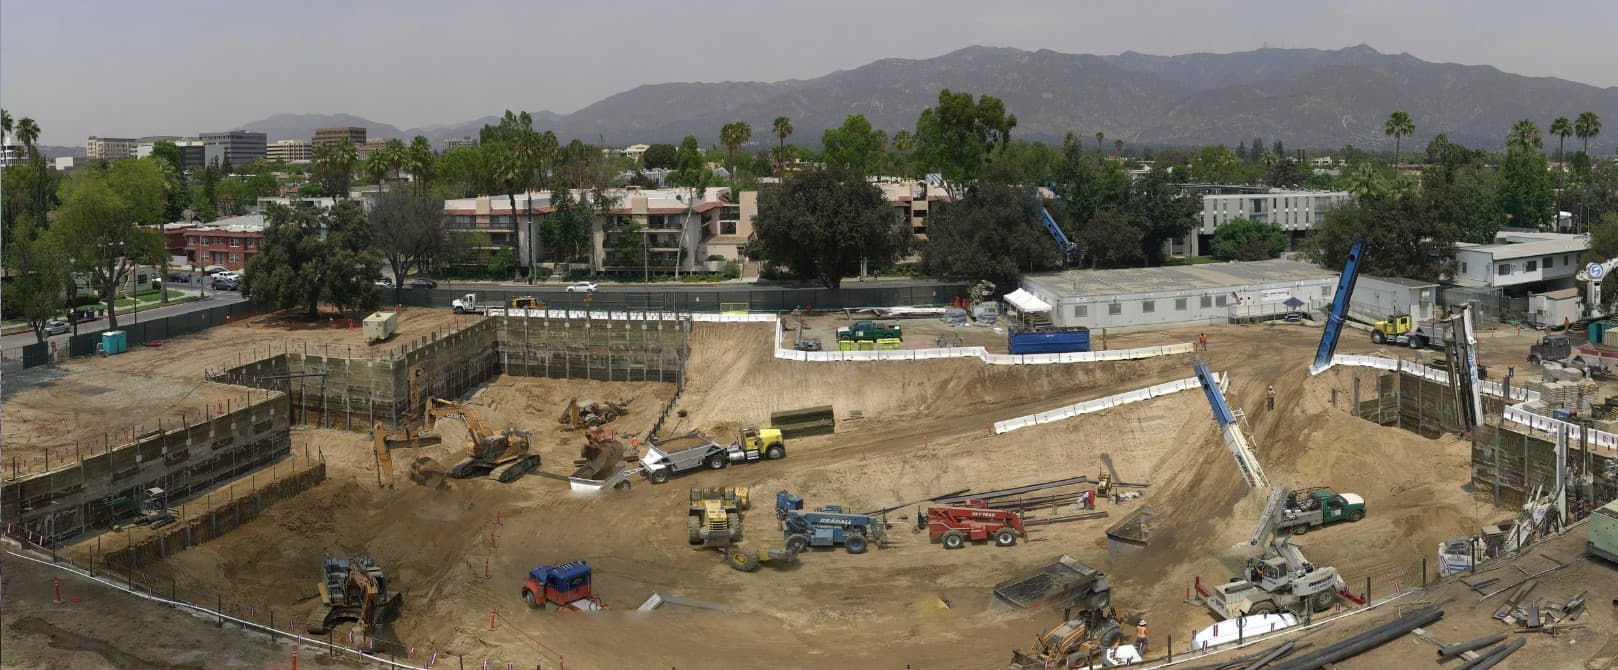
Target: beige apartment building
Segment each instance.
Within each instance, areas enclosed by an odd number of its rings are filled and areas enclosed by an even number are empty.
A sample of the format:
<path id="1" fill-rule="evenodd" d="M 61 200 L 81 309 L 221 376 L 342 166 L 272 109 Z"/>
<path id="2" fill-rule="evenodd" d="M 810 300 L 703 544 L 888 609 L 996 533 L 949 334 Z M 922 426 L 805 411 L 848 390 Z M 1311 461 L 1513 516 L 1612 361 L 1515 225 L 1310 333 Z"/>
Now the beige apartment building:
<path id="1" fill-rule="evenodd" d="M 296 139 L 283 139 L 266 146 L 266 156 L 267 160 L 287 163 L 312 160 L 313 148 L 309 142 Z"/>
<path id="2" fill-rule="evenodd" d="M 127 159 L 134 157 L 139 140 L 132 138 L 118 138 L 89 136 L 86 147 L 86 158 L 91 159 L 97 159 L 111 161 Z"/>

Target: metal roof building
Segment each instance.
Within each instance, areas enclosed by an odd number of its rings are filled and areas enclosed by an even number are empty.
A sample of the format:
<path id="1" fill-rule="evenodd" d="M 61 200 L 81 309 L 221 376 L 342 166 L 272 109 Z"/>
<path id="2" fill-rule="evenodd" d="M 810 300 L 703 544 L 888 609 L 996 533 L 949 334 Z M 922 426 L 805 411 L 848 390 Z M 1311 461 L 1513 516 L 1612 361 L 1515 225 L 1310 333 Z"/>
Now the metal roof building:
<path id="1" fill-rule="evenodd" d="M 1308 263 L 1285 260 L 1102 270 L 1074 270 L 1025 276 L 1021 287 L 1052 306 L 1051 319 L 1056 326 L 1122 329 L 1146 329 L 1198 324 L 1238 322 L 1276 316 L 1290 310 L 1286 303 L 1295 298 L 1306 309 L 1319 313 L 1330 300 L 1339 274 Z"/>

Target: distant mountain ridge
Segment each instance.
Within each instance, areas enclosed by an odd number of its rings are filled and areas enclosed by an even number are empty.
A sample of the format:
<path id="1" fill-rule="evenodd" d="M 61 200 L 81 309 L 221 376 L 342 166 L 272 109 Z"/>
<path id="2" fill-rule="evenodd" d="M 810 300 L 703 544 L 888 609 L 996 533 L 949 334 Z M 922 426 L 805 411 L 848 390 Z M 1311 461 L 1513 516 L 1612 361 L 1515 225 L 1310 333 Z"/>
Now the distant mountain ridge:
<path id="1" fill-rule="evenodd" d="M 1534 119 L 1546 133 L 1553 117 L 1596 111 L 1611 129 L 1591 142 L 1592 152 L 1609 153 L 1618 143 L 1618 87 L 1601 88 L 1557 78 L 1517 76 L 1492 67 L 1428 62 L 1406 54 L 1384 54 L 1364 44 L 1341 49 L 1263 49 L 1237 53 L 1158 56 L 1130 52 L 1106 56 L 975 46 L 927 59 L 888 59 L 810 79 L 769 82 L 679 82 L 641 85 L 564 115 L 534 111 L 536 127 L 555 131 L 562 140 L 603 138 L 611 145 L 676 141 L 689 133 L 710 144 L 724 123 L 742 119 L 752 126 L 754 144 L 772 144 L 771 119 L 783 115 L 791 118 L 796 131 L 790 140 L 816 146 L 821 133 L 855 112 L 863 114 L 877 127 L 891 132 L 912 127 L 921 110 L 935 103 L 941 88 L 996 95 L 1019 120 L 1014 137 L 1057 140 L 1070 131 L 1091 139 L 1097 131 L 1130 144 L 1191 145 L 1279 140 L 1293 148 L 1393 147 L 1381 128 L 1390 111 L 1403 108 L 1414 118 L 1418 132 L 1402 142 L 1405 149 L 1418 148 L 1440 131 L 1459 143 L 1486 148 L 1502 148 L 1508 129 L 1520 118 Z M 280 114 L 241 127 L 268 132 L 271 139 L 311 137 L 315 127 L 358 124 L 380 138 L 425 135 L 434 141 L 470 135 L 497 117 L 404 130 L 351 115 Z"/>

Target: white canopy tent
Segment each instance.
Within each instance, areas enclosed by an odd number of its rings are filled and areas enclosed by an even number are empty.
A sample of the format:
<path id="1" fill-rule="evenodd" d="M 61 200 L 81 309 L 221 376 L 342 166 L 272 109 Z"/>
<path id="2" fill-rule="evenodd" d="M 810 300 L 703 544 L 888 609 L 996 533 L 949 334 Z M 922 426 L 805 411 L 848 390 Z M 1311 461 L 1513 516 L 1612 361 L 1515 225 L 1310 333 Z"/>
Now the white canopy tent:
<path id="1" fill-rule="evenodd" d="M 1020 288 L 1004 296 L 1004 301 L 1024 314 L 1046 313 L 1052 310 L 1050 305 L 1027 291 Z"/>

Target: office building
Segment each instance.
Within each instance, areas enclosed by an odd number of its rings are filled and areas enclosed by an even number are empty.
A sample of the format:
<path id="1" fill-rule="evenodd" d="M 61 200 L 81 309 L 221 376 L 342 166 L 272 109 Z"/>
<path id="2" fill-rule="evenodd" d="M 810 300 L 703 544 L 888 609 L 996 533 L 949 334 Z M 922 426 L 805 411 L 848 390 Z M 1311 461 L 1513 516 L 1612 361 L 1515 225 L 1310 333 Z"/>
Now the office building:
<path id="1" fill-rule="evenodd" d="M 442 148 L 446 151 L 450 149 L 461 147 L 474 147 L 478 146 L 478 139 L 470 136 L 463 136 L 458 138 L 447 138 L 442 141 Z"/>
<path id="2" fill-rule="evenodd" d="M 87 141 L 86 154 L 87 159 L 97 159 L 110 161 L 127 159 L 134 157 L 138 140 L 131 138 L 118 138 L 90 136 Z"/>
<path id="3" fill-rule="evenodd" d="M 340 127 L 320 128 L 316 130 L 311 142 L 313 146 L 328 144 L 334 144 L 346 138 L 357 146 L 364 145 L 367 139 L 367 130 L 363 127 L 353 127 Z"/>
<path id="4" fill-rule="evenodd" d="M 218 149 L 205 153 L 205 158 L 210 162 L 216 158 L 220 158 L 221 164 L 240 165 L 256 159 L 264 159 L 266 155 L 266 133 L 241 130 L 233 130 L 224 132 L 202 133 L 200 139 L 206 147 L 218 147 Z"/>
<path id="5" fill-rule="evenodd" d="M 283 139 L 268 145 L 266 149 L 266 158 L 271 161 L 284 162 L 300 162 L 312 160 L 312 145 L 308 142 L 296 139 Z"/>

